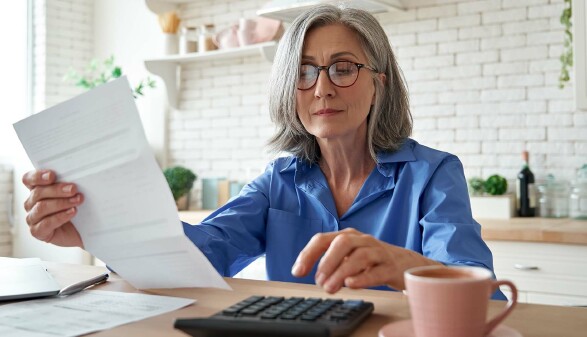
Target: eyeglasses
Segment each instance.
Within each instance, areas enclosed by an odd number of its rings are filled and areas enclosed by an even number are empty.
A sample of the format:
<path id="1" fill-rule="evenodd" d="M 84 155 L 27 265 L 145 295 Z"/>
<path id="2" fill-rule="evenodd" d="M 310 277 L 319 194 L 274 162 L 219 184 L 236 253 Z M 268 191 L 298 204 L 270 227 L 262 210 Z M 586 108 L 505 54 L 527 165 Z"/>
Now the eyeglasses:
<path id="1" fill-rule="evenodd" d="M 302 90 L 307 90 L 313 87 L 316 83 L 320 73 L 323 70 L 327 70 L 327 75 L 331 83 L 339 87 L 349 87 L 353 85 L 358 78 L 359 72 L 362 67 L 372 71 L 376 72 L 375 68 L 363 64 L 346 61 L 339 61 L 327 66 L 318 66 L 310 64 L 302 64 L 300 67 L 299 78 L 297 84 L 297 89 Z"/>

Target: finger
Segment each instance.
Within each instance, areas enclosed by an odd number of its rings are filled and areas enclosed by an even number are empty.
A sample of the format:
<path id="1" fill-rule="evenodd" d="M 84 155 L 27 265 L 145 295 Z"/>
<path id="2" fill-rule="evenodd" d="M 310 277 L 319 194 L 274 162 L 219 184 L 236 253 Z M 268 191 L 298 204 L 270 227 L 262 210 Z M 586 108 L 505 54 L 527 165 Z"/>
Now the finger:
<path id="1" fill-rule="evenodd" d="M 308 274 L 312 267 L 329 247 L 331 242 L 340 232 L 331 232 L 329 233 L 319 233 L 313 236 L 309 242 L 299 254 L 292 268 L 292 275 L 298 277 L 302 277 Z"/>
<path id="2" fill-rule="evenodd" d="M 28 213 L 26 217 L 26 222 L 31 226 L 35 225 L 43 220 L 43 218 L 47 217 L 56 213 L 58 213 L 79 205 L 83 202 L 83 195 L 78 194 L 70 198 L 54 199 L 50 199 L 42 200 L 34 204 L 32 208 Z"/>
<path id="3" fill-rule="evenodd" d="M 54 183 L 56 179 L 56 175 L 53 171 L 47 170 L 35 170 L 27 172 L 23 175 L 22 180 L 23 184 L 30 190 L 36 186 L 49 185 Z"/>
<path id="4" fill-rule="evenodd" d="M 316 280 L 318 284 L 322 286 L 324 281 L 332 276 L 330 275 L 343 263 L 344 259 L 352 253 L 357 248 L 376 244 L 375 239 L 370 236 L 357 231 L 342 231 L 333 241 L 322 258 L 318 266 L 316 274 Z"/>
<path id="5" fill-rule="evenodd" d="M 352 289 L 360 289 L 369 287 L 378 286 L 386 283 L 386 281 L 389 277 L 389 274 L 393 272 L 390 269 L 388 265 L 383 264 L 379 264 L 367 269 L 362 272 L 352 276 L 347 277 L 344 281 L 344 285 Z M 396 290 L 402 290 L 401 288 Z"/>
<path id="6" fill-rule="evenodd" d="M 380 248 L 370 246 L 368 247 L 360 247 L 354 250 L 349 256 L 345 257 L 343 262 L 338 267 L 328 278 L 324 280 L 323 287 L 328 293 L 333 293 L 339 290 L 344 285 L 347 278 L 367 272 L 371 268 L 378 265 L 382 262 L 382 254 Z"/>
<path id="7" fill-rule="evenodd" d="M 30 231 L 33 237 L 45 242 L 50 242 L 53 238 L 56 230 L 60 227 L 69 222 L 77 213 L 77 208 L 72 207 L 63 211 L 55 213 L 42 219 L 41 221 L 31 226 L 30 227 Z"/>
<path id="8" fill-rule="evenodd" d="M 53 185 L 45 186 L 37 186 L 32 189 L 29 198 L 25 199 L 24 207 L 27 212 L 31 210 L 34 205 L 38 202 L 45 199 L 64 198 L 69 198 L 74 196 L 79 192 L 75 184 L 67 183 L 58 183 Z"/>

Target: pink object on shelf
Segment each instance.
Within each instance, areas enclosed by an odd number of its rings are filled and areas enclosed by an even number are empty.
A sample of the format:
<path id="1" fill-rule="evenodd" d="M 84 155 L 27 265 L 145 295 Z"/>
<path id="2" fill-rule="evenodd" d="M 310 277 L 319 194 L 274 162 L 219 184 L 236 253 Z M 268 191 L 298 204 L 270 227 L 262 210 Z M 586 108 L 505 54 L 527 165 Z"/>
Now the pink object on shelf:
<path id="1" fill-rule="evenodd" d="M 229 27 L 222 30 L 215 35 L 213 41 L 216 46 L 220 49 L 232 48 L 239 47 L 239 42 L 237 33 L 238 29 L 238 25 L 233 25 Z"/>
<path id="2" fill-rule="evenodd" d="M 231 48 L 277 40 L 283 35 L 284 29 L 280 21 L 262 17 L 258 17 L 254 19 L 240 19 L 238 25 L 232 25 L 218 32 L 214 38 L 214 42 L 219 49 Z"/>
<path id="3" fill-rule="evenodd" d="M 255 33 L 253 34 L 254 38 L 253 39 L 254 43 L 259 43 L 271 41 L 275 40 L 279 40 L 283 34 L 284 30 L 281 21 L 262 17 L 255 18 L 256 24 L 254 28 Z"/>

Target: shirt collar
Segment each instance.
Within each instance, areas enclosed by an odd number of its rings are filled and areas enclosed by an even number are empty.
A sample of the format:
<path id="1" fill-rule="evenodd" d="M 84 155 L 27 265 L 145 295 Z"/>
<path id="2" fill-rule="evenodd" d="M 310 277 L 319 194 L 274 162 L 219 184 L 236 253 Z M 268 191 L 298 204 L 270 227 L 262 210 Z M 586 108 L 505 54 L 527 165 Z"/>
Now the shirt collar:
<path id="1" fill-rule="evenodd" d="M 395 163 L 408 162 L 417 160 L 417 159 L 414 153 L 414 148 L 417 143 L 411 139 L 407 139 L 403 142 L 398 150 L 393 152 L 381 152 L 377 154 L 378 163 L 377 168 L 380 173 L 386 177 L 390 177 L 393 175 Z"/>
<path id="2" fill-rule="evenodd" d="M 413 140 L 408 138 L 401 144 L 399 149 L 393 152 L 389 151 L 377 153 L 378 164 L 377 167 L 381 174 L 389 177 L 391 174 L 389 164 L 404 162 L 415 161 L 417 159 L 414 153 L 414 148 L 417 143 Z M 311 165 L 302 160 L 296 160 L 296 157 L 290 156 L 279 173 L 283 173 L 291 171 L 304 171 L 312 167 Z"/>
<path id="3" fill-rule="evenodd" d="M 377 154 L 378 164 L 387 164 L 400 162 L 415 161 L 416 159 L 414 152 L 414 148 L 416 144 L 415 140 L 410 139 L 406 139 L 400 146 L 399 150 L 392 152 L 381 152 Z"/>

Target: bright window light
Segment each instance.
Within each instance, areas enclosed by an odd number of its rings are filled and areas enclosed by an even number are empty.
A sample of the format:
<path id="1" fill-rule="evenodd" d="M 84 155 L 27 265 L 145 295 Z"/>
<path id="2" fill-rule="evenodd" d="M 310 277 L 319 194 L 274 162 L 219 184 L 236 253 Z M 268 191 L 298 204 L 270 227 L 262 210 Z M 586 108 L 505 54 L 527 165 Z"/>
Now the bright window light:
<path id="1" fill-rule="evenodd" d="M 28 38 L 27 11 L 28 1 L 1 1 L 0 6 L 0 13 L 6 13 L 0 21 L 0 40 L 3 46 L 0 55 L 0 73 L 3 77 L 0 81 L 0 162 L 10 162 L 22 148 L 12 126 L 14 122 L 28 115 L 27 90 L 28 72 L 27 74 Z"/>

